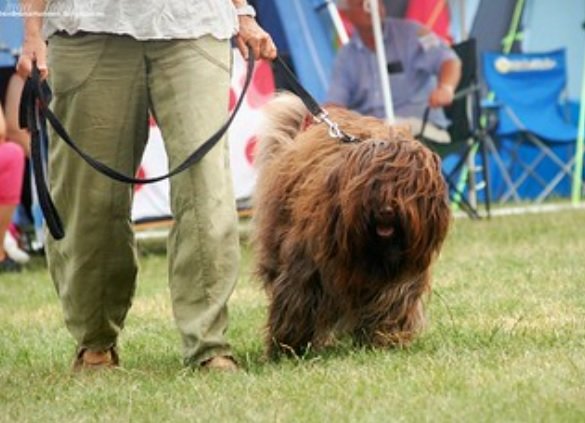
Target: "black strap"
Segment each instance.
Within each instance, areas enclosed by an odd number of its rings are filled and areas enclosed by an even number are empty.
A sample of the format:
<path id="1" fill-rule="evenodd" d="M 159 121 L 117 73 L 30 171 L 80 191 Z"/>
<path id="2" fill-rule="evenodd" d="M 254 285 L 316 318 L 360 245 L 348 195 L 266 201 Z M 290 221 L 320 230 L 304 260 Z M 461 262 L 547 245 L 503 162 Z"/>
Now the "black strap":
<path id="1" fill-rule="evenodd" d="M 346 133 L 340 129 L 338 125 L 330 119 L 328 114 L 301 84 L 281 57 L 278 55 L 275 61 L 275 66 L 280 67 L 284 76 L 289 84 L 292 90 L 303 102 L 309 111 L 317 120 L 326 124 L 329 128 L 329 133 L 331 137 L 340 139 L 343 142 L 348 143 L 359 142 L 358 138 Z"/>
<path id="2" fill-rule="evenodd" d="M 60 138 L 83 158 L 90 166 L 109 177 L 115 180 L 126 183 L 135 184 L 148 184 L 157 182 L 171 177 L 185 170 L 202 159 L 225 134 L 239 110 L 249 86 L 252 78 L 254 66 L 254 58 L 251 54 L 248 60 L 247 74 L 243 89 L 232 113 L 228 119 L 218 130 L 179 165 L 166 174 L 150 178 L 138 178 L 120 173 L 101 162 L 94 159 L 80 148 L 71 138 L 59 120 L 49 108 L 44 93 L 48 87 L 45 81 L 40 82 L 40 73 L 37 78 L 31 76 L 32 83 L 35 94 L 42 100 L 38 102 L 41 112 L 41 117 L 47 119 Z"/>
<path id="3" fill-rule="evenodd" d="M 247 74 L 243 89 L 232 113 L 222 127 L 198 148 L 181 164 L 164 175 L 143 179 L 123 174 L 94 159 L 77 146 L 58 119 L 48 107 L 51 99 L 51 91 L 46 81 L 42 80 L 38 68 L 33 63 L 33 70 L 25 85 L 20 106 L 20 125 L 29 129 L 31 136 L 31 153 L 33 157 L 33 167 L 41 208 L 51 235 L 56 239 L 60 239 L 64 237 L 63 225 L 47 187 L 42 150 L 48 139 L 46 124 L 47 119 L 61 139 L 83 158 L 92 167 L 103 174 L 117 181 L 133 184 L 145 184 L 154 183 L 176 175 L 202 159 L 225 134 L 239 110 L 252 79 L 255 61 L 254 56 L 250 54 L 247 64 Z M 327 113 L 299 82 L 279 55 L 274 63 L 282 68 L 284 75 L 294 91 L 301 99 L 309 110 L 316 118 L 329 126 L 331 136 L 338 138 L 344 142 L 358 142 L 357 138 L 347 134 L 338 128 L 337 124 L 330 120 Z"/>
<path id="4" fill-rule="evenodd" d="M 423 114 L 421 128 L 419 134 L 418 134 L 414 137 L 419 140 L 422 140 L 424 137 L 425 130 L 428 122 L 430 110 L 430 106 L 427 106 L 425 109 Z"/>
<path id="5" fill-rule="evenodd" d="M 51 92 L 47 82 L 42 80 L 36 63 L 33 64 L 33 69 L 29 78 L 26 83 L 21 100 L 19 120 L 21 127 L 26 127 L 31 135 L 31 152 L 36 184 L 39 196 L 39 202 L 50 232 L 55 239 L 60 239 L 64 237 L 63 225 L 47 187 L 42 150 L 48 139 L 46 124 L 47 119 L 61 139 L 82 157 L 90 166 L 109 177 L 120 182 L 135 184 L 147 184 L 157 182 L 178 174 L 201 160 L 225 134 L 239 110 L 252 79 L 255 61 L 254 55 L 250 54 L 247 64 L 247 74 L 242 92 L 230 117 L 215 133 L 198 148 L 182 163 L 174 169 L 164 175 L 143 179 L 125 175 L 94 159 L 77 146 L 58 119 L 48 107 L 51 99 Z"/>
<path id="6" fill-rule="evenodd" d="M 325 112 L 324 111 L 317 102 L 301 84 L 297 79 L 292 71 L 280 56 L 278 56 L 275 61 L 275 66 L 279 67 L 283 70 L 282 74 L 286 79 L 290 86 L 293 92 L 299 96 L 305 105 L 309 110 L 313 116 L 317 117 Z"/>
<path id="7" fill-rule="evenodd" d="M 55 239 L 62 239 L 64 236 L 64 231 L 61 219 L 51 197 L 46 182 L 45 161 L 43 151 L 47 144 L 46 132 L 46 122 L 41 116 L 41 112 L 37 105 L 39 100 L 35 95 L 35 91 L 31 83 L 27 81 L 22 94 L 19 119 L 22 127 L 23 122 L 30 132 L 31 142 L 31 154 L 33 171 L 39 202 L 48 227 L 51 234 Z M 36 65 L 33 69 L 31 77 L 40 80 L 40 74 Z"/>

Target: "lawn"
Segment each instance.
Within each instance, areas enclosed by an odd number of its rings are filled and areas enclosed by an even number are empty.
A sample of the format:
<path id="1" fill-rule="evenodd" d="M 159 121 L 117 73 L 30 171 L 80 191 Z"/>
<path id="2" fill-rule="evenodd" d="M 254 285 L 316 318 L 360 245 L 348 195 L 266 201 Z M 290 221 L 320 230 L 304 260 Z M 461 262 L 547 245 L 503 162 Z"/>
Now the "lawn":
<path id="1" fill-rule="evenodd" d="M 63 326 L 59 304 L 42 259 L 37 258 L 22 275 L 0 275 L 0 421 L 4 422 L 127 422 L 236 422 L 241 421 L 274 422 L 585 422 L 585 211 L 571 210 L 556 213 L 517 215 L 476 222 L 457 218 L 434 271 L 434 292 L 428 303 L 429 327 L 409 349 L 384 351 L 353 348 L 346 342 L 322 355 L 313 355 L 271 363 L 263 358 L 262 334 L 266 302 L 260 287 L 251 275 L 252 258 L 244 238 L 242 251 L 244 260 L 240 281 L 232 299 L 229 338 L 244 369 L 236 374 L 205 374 L 182 369 L 179 338 L 172 317 L 166 281 L 167 268 L 164 251 L 150 244 L 142 246 L 139 289 L 120 342 L 123 367 L 116 371 L 74 376 L 69 372 L 74 346 Z"/>

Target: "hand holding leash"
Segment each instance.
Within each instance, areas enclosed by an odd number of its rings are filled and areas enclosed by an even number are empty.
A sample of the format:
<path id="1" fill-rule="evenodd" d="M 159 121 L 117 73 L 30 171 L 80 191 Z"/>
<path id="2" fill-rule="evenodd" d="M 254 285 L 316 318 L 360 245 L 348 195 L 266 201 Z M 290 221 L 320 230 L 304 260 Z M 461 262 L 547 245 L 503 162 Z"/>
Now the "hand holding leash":
<path id="1" fill-rule="evenodd" d="M 238 48 L 244 59 L 247 59 L 250 51 L 251 50 L 256 60 L 261 59 L 274 60 L 277 55 L 277 49 L 270 35 L 259 26 L 255 19 L 251 16 L 239 16 L 239 22 L 240 28 L 235 40 Z"/>
<path id="2" fill-rule="evenodd" d="M 46 79 L 48 75 L 48 69 L 46 61 L 46 43 L 40 34 L 36 35 L 30 35 L 27 33 L 24 40 L 21 53 L 17 65 L 17 73 L 25 79 L 31 75 L 33 68 L 33 63 L 35 63 L 39 71 L 41 79 Z"/>

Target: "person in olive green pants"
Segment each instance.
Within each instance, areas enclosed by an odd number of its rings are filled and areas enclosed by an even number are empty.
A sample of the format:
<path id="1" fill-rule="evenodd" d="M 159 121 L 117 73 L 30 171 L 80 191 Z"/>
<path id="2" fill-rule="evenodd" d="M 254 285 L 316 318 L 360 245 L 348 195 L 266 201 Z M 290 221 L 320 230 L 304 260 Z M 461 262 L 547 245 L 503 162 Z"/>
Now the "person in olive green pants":
<path id="1" fill-rule="evenodd" d="M 73 139 L 91 156 L 128 175 L 134 175 L 139 165 L 148 135 L 148 112 L 152 112 L 162 132 L 170 168 L 176 167 L 227 120 L 231 63 L 230 38 L 234 35 L 242 54 L 271 59 L 276 56 L 276 49 L 269 35 L 256 24 L 253 8 L 238 0 L 199 0 L 159 2 L 153 0 L 140 3 L 140 14 L 131 0 L 95 2 L 86 11 L 72 0 L 23 0 L 28 9 L 42 11 L 69 10 L 76 19 L 57 13 L 46 13 L 43 35 L 40 30 L 44 18 L 32 14 L 25 18 L 25 40 L 18 68 L 21 74 L 28 75 L 34 57 L 45 76 L 48 72 L 54 96 L 51 106 Z M 92 169 L 50 132 L 49 169 L 51 193 L 65 225 L 66 237 L 61 240 L 47 239 L 49 269 L 61 301 L 66 325 L 78 344 L 74 369 L 118 366 L 117 340 L 131 305 L 136 284 L 137 262 L 134 236 L 130 219 L 133 187 L 111 180 Z M 183 341 L 185 365 L 231 370 L 237 368 L 225 335 L 228 321 L 227 304 L 237 278 L 239 254 L 237 219 L 225 138 L 217 144 L 199 163 L 171 179 L 171 208 L 175 221 L 168 239 L 169 280 L 174 316 Z M 45 52 L 44 37 L 49 41 Z"/>

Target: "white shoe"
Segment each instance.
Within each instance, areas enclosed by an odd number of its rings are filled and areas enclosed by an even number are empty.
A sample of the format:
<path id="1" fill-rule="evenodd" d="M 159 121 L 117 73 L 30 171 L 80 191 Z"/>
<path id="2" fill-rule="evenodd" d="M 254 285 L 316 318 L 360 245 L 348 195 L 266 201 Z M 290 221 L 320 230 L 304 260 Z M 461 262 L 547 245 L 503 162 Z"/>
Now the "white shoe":
<path id="1" fill-rule="evenodd" d="M 5 252 L 11 259 L 18 263 L 22 264 L 27 262 L 30 260 L 30 256 L 26 252 L 19 248 L 17 241 L 8 230 L 5 235 L 3 244 Z"/>

